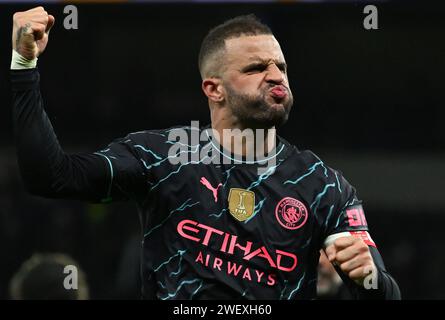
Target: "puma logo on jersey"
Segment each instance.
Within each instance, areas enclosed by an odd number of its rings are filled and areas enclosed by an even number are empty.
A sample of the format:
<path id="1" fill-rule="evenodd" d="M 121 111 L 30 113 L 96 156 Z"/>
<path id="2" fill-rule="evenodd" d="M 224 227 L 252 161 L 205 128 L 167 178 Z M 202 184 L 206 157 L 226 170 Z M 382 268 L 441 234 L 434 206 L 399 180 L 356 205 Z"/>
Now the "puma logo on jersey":
<path id="1" fill-rule="evenodd" d="M 219 187 L 223 186 L 222 185 L 222 183 L 219 183 L 217 187 L 215 188 L 211 185 L 209 181 L 204 177 L 201 177 L 201 178 L 200 182 L 205 186 L 211 191 L 212 191 L 215 202 L 217 202 L 218 198 L 217 192 L 218 192 Z"/>

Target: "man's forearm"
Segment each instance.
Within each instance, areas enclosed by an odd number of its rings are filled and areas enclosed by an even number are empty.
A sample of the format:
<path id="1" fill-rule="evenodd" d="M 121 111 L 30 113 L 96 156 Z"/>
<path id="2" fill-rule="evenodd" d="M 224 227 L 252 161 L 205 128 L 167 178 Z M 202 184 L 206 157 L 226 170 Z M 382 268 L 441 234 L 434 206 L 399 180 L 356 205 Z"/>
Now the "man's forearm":
<path id="1" fill-rule="evenodd" d="M 364 300 L 401 300 L 401 292 L 396 282 L 386 270 L 381 256 L 378 250 L 374 247 L 370 247 L 370 251 L 376 267 L 377 274 L 373 281 L 377 282 L 373 285 L 370 280 L 368 284 L 369 288 L 359 285 L 350 279 L 345 275 L 339 274 L 355 299 Z M 372 279 L 372 274 L 370 276 Z"/>
<path id="2" fill-rule="evenodd" d="M 40 95 L 39 84 L 40 76 L 37 69 L 28 69 L 24 70 L 11 70 L 12 103 L 13 107 L 12 112 L 19 167 L 26 187 L 32 193 L 50 196 L 55 173 L 57 170 L 55 164 L 60 162 L 64 155 L 55 135 L 51 124 L 42 106 L 42 99 Z"/>
<path id="3" fill-rule="evenodd" d="M 49 197 L 64 197 L 97 200 L 100 194 L 104 196 L 107 188 L 107 179 L 108 172 L 103 160 L 98 156 L 93 154 L 75 155 L 71 156 L 64 153 L 59 143 L 50 121 L 44 109 L 39 86 L 40 76 L 36 68 L 23 70 L 11 70 L 12 103 L 13 107 L 13 120 L 19 167 L 27 190 L 34 194 Z"/>

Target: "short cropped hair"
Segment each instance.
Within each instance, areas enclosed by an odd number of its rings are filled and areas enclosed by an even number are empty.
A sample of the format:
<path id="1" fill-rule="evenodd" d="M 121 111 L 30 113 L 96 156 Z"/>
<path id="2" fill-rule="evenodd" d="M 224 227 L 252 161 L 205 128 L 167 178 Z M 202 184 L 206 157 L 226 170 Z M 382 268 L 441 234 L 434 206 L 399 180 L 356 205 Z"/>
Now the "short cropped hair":
<path id="1" fill-rule="evenodd" d="M 273 35 L 271 29 L 260 21 L 255 15 L 249 14 L 235 17 L 211 29 L 202 42 L 199 54 L 199 69 L 202 78 L 218 76 L 219 68 L 223 62 L 221 60 L 225 50 L 225 41 L 229 39 L 236 38 L 243 36 Z"/>

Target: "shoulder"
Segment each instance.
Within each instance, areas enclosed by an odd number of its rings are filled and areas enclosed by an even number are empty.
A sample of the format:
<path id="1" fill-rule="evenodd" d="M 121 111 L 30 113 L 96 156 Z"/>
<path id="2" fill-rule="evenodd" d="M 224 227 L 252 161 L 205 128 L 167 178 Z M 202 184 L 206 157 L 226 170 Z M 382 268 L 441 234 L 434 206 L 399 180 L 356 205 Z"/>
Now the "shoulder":
<path id="1" fill-rule="evenodd" d="M 279 141 L 284 145 L 287 150 L 289 158 L 291 158 L 294 163 L 300 167 L 304 168 L 308 168 L 317 165 L 315 166 L 321 165 L 325 166 L 325 164 L 312 150 L 304 149 L 300 149 L 296 146 L 290 143 L 285 139 L 279 136 Z"/>
<path id="2" fill-rule="evenodd" d="M 199 146 L 199 139 L 200 129 L 188 126 L 176 126 L 162 129 L 153 129 L 133 132 L 128 134 L 123 138 L 115 140 L 114 142 L 122 143 L 139 155 L 144 155 L 149 154 L 158 160 L 162 159 L 172 152 L 175 153 L 178 151 L 174 147 L 180 146 L 186 148 L 190 147 L 190 143 L 195 141 Z"/>
<path id="3" fill-rule="evenodd" d="M 298 149 L 296 146 L 289 143 L 280 137 L 280 139 L 283 143 L 287 144 L 287 148 L 289 151 L 288 157 L 293 166 L 295 166 L 298 172 L 305 177 L 310 175 L 312 178 L 318 180 L 322 183 L 327 183 L 330 181 L 336 181 L 342 176 L 341 172 L 335 169 L 330 166 L 314 152 L 308 149 Z"/>
<path id="4" fill-rule="evenodd" d="M 162 129 L 154 129 L 138 131 L 129 133 L 122 139 L 117 139 L 125 142 L 130 143 L 134 143 L 147 146 L 153 146 L 165 144 L 169 145 L 169 140 L 180 132 L 191 132 L 194 128 L 189 127 L 185 126 L 176 126 Z"/>

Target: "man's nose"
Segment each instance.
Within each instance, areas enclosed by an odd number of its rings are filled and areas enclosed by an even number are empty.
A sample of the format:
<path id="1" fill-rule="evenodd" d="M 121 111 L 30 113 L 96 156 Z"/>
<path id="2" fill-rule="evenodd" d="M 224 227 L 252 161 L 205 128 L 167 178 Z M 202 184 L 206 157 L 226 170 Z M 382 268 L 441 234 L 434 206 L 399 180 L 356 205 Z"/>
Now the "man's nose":
<path id="1" fill-rule="evenodd" d="M 278 68 L 276 64 L 273 63 L 268 66 L 266 74 L 266 78 L 265 80 L 272 83 L 279 84 L 283 83 L 285 79 L 283 72 Z"/>

